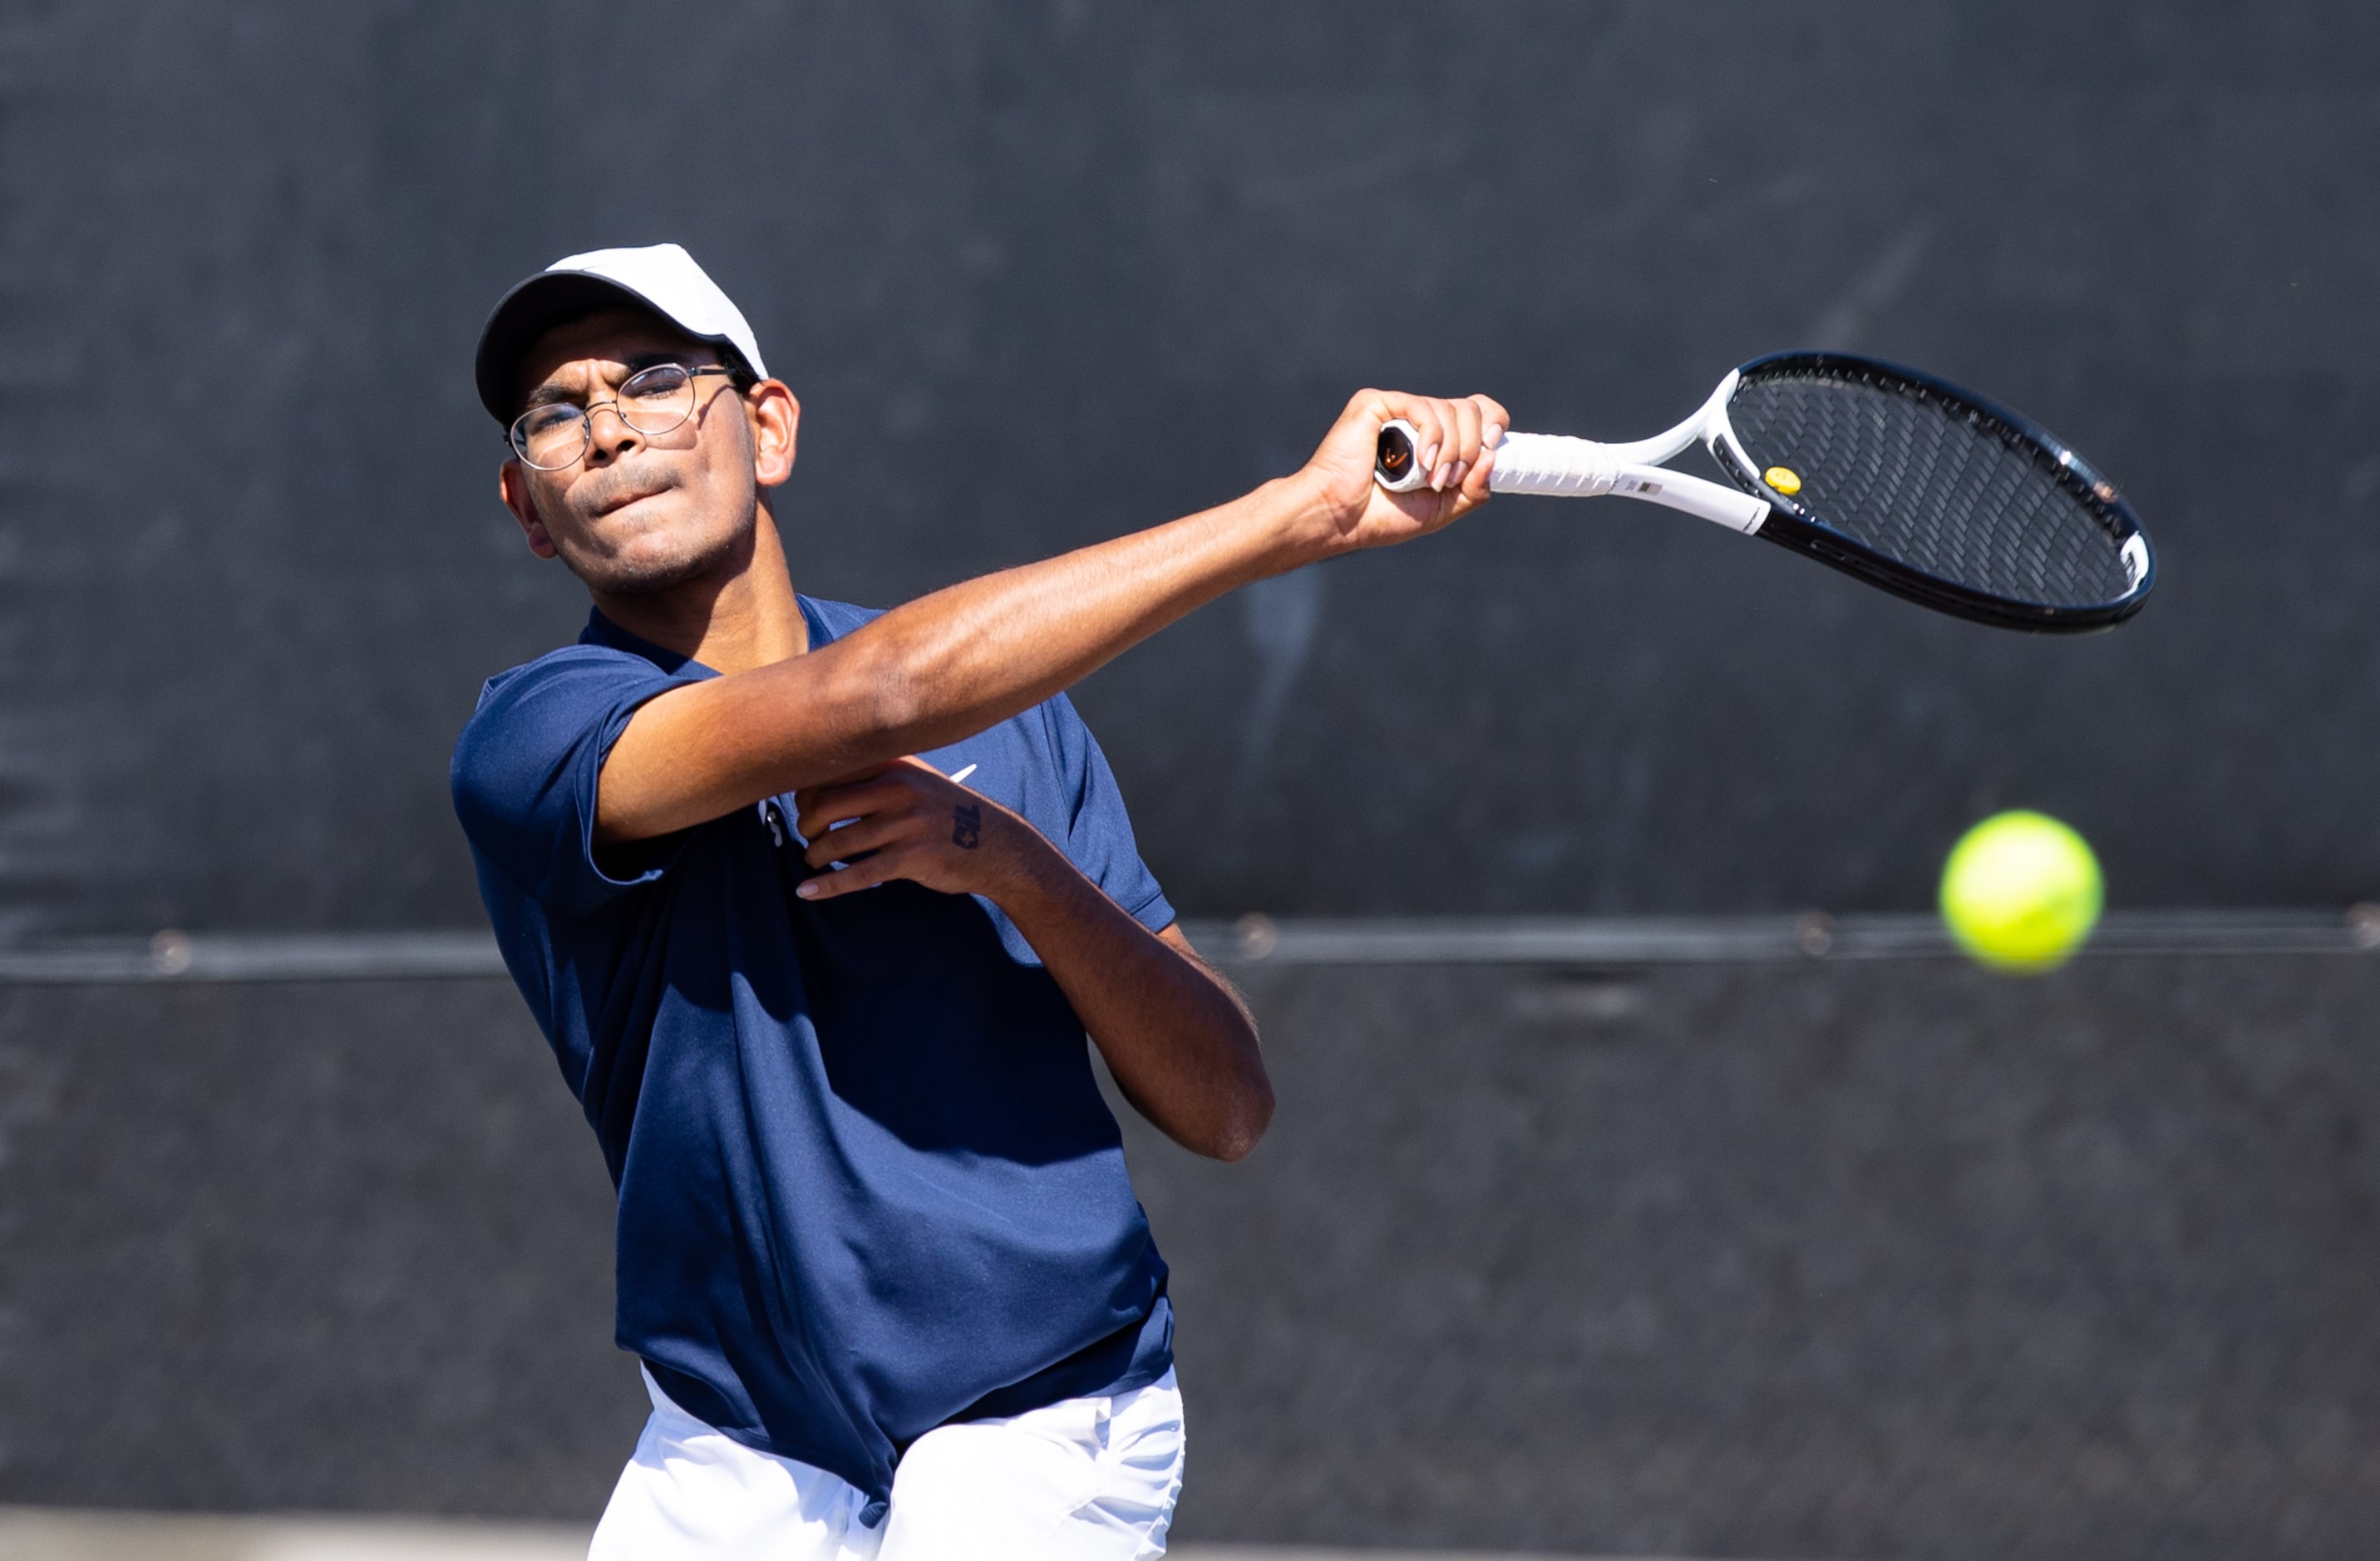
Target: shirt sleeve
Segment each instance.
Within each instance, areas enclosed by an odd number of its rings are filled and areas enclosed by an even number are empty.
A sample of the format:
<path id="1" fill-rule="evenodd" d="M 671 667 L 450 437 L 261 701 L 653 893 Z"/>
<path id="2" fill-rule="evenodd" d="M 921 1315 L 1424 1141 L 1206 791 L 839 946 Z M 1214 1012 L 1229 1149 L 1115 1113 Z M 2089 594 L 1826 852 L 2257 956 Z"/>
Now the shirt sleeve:
<path id="1" fill-rule="evenodd" d="M 1061 694 L 1046 703 L 1044 710 L 1058 771 L 1070 794 L 1071 815 L 1064 850 L 1075 865 L 1116 902 L 1153 931 L 1161 931 L 1177 918 L 1153 874 L 1139 856 L 1130 819 L 1111 768 L 1093 735 L 1066 696 Z"/>
<path id="2" fill-rule="evenodd" d="M 611 748 L 639 706 L 658 694 L 701 679 L 699 673 L 667 673 L 639 658 L 601 647 L 582 647 L 560 651 L 491 683 L 455 747 L 450 776 L 455 805 L 467 837 L 484 862 L 516 889 L 555 913 L 581 914 L 626 889 L 661 877 L 674 853 L 666 846 L 642 853 L 632 868 L 615 860 L 610 872 L 596 858 L 593 836 L 600 773 Z"/>

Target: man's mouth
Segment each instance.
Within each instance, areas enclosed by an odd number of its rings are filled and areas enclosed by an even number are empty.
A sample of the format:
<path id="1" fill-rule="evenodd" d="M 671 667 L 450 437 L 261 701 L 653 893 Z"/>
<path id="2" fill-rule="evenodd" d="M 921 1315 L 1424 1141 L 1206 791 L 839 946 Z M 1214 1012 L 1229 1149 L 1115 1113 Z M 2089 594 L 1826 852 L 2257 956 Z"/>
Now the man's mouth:
<path id="1" fill-rule="evenodd" d="M 624 476 L 595 497 L 589 513 L 592 518 L 602 518 L 638 502 L 663 493 L 675 485 L 666 478 L 655 475 L 638 474 L 633 477 Z"/>

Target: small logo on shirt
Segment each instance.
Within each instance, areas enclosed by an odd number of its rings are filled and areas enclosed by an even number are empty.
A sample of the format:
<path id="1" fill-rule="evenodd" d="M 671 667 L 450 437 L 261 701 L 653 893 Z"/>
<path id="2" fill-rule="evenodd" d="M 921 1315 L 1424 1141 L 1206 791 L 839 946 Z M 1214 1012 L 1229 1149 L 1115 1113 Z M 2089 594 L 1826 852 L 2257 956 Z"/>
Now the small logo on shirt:
<path id="1" fill-rule="evenodd" d="M 981 808 L 979 805 L 965 804 L 953 806 L 953 843 L 962 849 L 974 850 L 980 844 Z"/>

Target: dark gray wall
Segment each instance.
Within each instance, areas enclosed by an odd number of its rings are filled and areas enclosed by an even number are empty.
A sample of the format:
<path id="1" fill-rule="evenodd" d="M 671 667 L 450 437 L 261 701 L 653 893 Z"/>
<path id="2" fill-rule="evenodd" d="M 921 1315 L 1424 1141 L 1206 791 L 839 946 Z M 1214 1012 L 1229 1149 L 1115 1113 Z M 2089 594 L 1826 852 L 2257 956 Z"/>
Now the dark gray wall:
<path id="1" fill-rule="evenodd" d="M 2161 594 L 2136 626 L 2091 643 L 2034 642 L 1937 620 L 1781 554 L 1641 508 L 1507 502 L 1460 534 L 1262 587 L 1169 634 L 1085 687 L 1161 873 L 1191 909 L 1669 911 L 1918 905 L 1956 829 L 2003 803 L 2051 807 L 2098 841 L 2127 903 L 2336 902 L 2380 890 L 2380 839 L 2368 812 L 2380 670 L 2368 623 L 2380 602 L 2379 14 L 2356 4 L 1643 4 L 774 5 L 154 4 L 53 0 L 12 11 L 0 84 L 0 886 L 18 930 L 468 923 L 477 911 L 443 790 L 444 753 L 484 674 L 556 644 L 581 617 L 570 582 L 525 556 L 492 495 L 496 444 L 465 371 L 482 312 L 514 278 L 574 248 L 681 237 L 740 299 L 808 410 L 788 508 L 802 586 L 877 603 L 1206 504 L 1296 464 L 1344 394 L 1366 381 L 1499 393 L 1530 427 L 1633 437 L 1670 422 L 1739 358 L 1790 344 L 1847 345 L 1917 361 L 2034 411 L 2126 482 L 2164 551 Z"/>
<path id="2" fill-rule="evenodd" d="M 509 983 L 468 981 L 306 986 L 0 989 L 0 1500 L 134 1507 L 597 1514 L 640 1424 L 644 1400 L 632 1361 L 612 1349 L 611 1192 L 590 1134 Z"/>
<path id="3" fill-rule="evenodd" d="M 2049 1561 L 2361 1561 L 2380 1550 L 2380 1054 L 2368 1043 L 2380 962 L 2334 958 L 2089 959 L 2046 981 L 2008 984 L 1952 962 L 1602 971 L 1242 969 L 1267 1033 L 1281 1109 L 1269 1140 L 1241 1167 L 1199 1163 L 1132 1124 L 1132 1167 L 1173 1271 L 1191 1441 L 1182 1537 L 1609 1554 Z M 0 1502 L 447 1510 L 593 1519 L 642 1414 L 631 1363 L 610 1349 L 609 1204 L 596 1151 L 510 988 L 490 982 L 0 991 Z"/>

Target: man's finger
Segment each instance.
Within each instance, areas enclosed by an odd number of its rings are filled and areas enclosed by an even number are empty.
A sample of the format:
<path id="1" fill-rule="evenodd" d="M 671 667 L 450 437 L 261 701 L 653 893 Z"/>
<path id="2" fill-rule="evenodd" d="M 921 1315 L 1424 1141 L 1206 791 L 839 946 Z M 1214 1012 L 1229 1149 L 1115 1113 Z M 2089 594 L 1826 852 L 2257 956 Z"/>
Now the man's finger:
<path id="1" fill-rule="evenodd" d="M 904 876 L 898 869 L 903 853 L 880 853 L 861 862 L 824 872 L 802 881 L 796 888 L 795 894 L 808 901 L 817 902 L 868 889 Z"/>
<path id="2" fill-rule="evenodd" d="M 1466 404 L 1474 408 L 1480 420 L 1480 454 L 1461 483 L 1463 497 L 1473 506 L 1485 502 L 1490 495 L 1490 480 L 1497 452 L 1506 430 L 1506 414 L 1500 405 L 1483 395 L 1466 397 Z"/>
<path id="3" fill-rule="evenodd" d="M 815 799 L 837 792 L 862 786 L 915 763 L 912 759 L 903 757 L 868 766 L 841 776 L 796 789 L 794 794 L 797 809 L 807 807 Z"/>
<path id="4" fill-rule="evenodd" d="M 812 793 L 805 800 L 797 793 L 796 829 L 806 839 L 817 839 L 834 825 L 901 806 L 914 798 L 917 793 L 898 779 L 880 779 L 858 785 L 832 788 Z"/>
<path id="5" fill-rule="evenodd" d="M 1468 399 L 1450 403 L 1450 413 L 1457 431 L 1447 485 L 1450 490 L 1459 488 L 1476 463 L 1482 450 L 1481 436 L 1484 424 L 1477 407 Z"/>
<path id="6" fill-rule="evenodd" d="M 922 821 L 913 808 L 872 815 L 844 828 L 813 834 L 803 832 L 810 841 L 804 857 L 812 867 L 822 868 L 834 860 L 849 861 L 856 856 L 915 837 Z"/>
<path id="7" fill-rule="evenodd" d="M 1416 460 L 1426 476 L 1435 466 L 1445 441 L 1446 431 L 1433 403 L 1418 399 L 1406 402 L 1395 413 L 1413 426 Z"/>
<path id="8" fill-rule="evenodd" d="M 1495 455 L 1494 447 L 1483 447 L 1480 456 L 1465 475 L 1459 488 L 1460 496 L 1471 508 L 1483 503 L 1491 496 L 1491 484 Z"/>
<path id="9" fill-rule="evenodd" d="M 1421 483 L 1432 492 L 1442 490 L 1448 467 L 1454 464 L 1454 447 L 1462 439 L 1462 430 L 1454 422 L 1454 408 L 1434 396 L 1423 403 L 1423 417 L 1430 427 L 1430 438 L 1421 453 Z"/>

